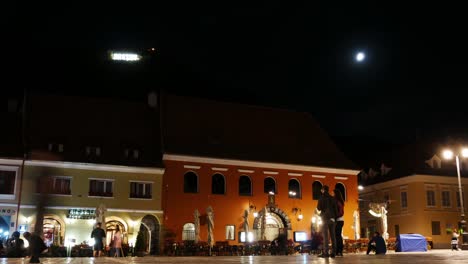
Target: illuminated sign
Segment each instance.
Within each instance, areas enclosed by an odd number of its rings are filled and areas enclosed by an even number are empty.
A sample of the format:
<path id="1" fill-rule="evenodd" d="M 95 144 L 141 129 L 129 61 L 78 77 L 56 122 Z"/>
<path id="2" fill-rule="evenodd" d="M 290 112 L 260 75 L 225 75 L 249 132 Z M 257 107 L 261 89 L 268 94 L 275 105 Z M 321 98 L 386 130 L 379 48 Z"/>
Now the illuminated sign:
<path id="1" fill-rule="evenodd" d="M 111 53 L 111 59 L 117 61 L 129 61 L 127 62 L 135 61 L 139 61 L 141 58 L 141 56 L 135 53 L 122 53 L 115 52 Z"/>
<path id="2" fill-rule="evenodd" d="M 70 209 L 68 213 L 67 218 L 72 219 L 94 219 L 95 217 L 95 210 L 93 209 Z"/>

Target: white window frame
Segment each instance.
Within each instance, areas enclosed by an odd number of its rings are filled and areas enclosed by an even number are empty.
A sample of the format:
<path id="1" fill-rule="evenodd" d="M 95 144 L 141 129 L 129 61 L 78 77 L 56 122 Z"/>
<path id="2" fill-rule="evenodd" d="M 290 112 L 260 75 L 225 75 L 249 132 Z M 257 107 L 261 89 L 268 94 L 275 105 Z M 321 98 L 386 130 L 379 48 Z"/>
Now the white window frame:
<path id="1" fill-rule="evenodd" d="M 53 180 L 53 183 L 52 190 L 55 190 L 56 180 L 59 179 L 68 179 L 70 182 L 70 194 L 63 194 L 51 193 L 51 195 L 58 196 L 71 196 L 72 188 L 72 181 L 73 177 L 69 176 L 52 176 Z"/>
<path id="2" fill-rule="evenodd" d="M 408 207 L 408 192 L 407 188 L 401 188 L 400 191 L 400 205 L 401 209 L 407 209 Z M 405 199 L 403 199 L 403 192 L 405 195 L 404 194 Z"/>
<path id="3" fill-rule="evenodd" d="M 436 191 L 435 185 L 426 185 L 425 188 L 425 193 L 426 207 L 431 208 L 435 208 L 437 206 Z M 433 205 L 431 204 L 429 204 L 429 192 L 432 192 L 433 194 L 433 199 L 430 201 L 433 201 Z"/>
<path id="4" fill-rule="evenodd" d="M 18 178 L 19 167 L 11 166 L 0 165 L 0 170 L 3 171 L 11 171 L 15 172 L 15 183 L 13 188 L 13 194 L 0 194 L 0 200 L 12 200 L 16 199 L 16 193 Z"/>
<path id="5" fill-rule="evenodd" d="M 115 179 L 99 178 L 88 178 L 88 197 L 93 198 L 100 198 L 109 199 L 113 199 L 115 194 L 114 193 L 114 189 L 115 189 L 114 185 Z M 112 191 L 112 196 L 99 196 L 89 195 L 90 190 L 89 187 L 90 187 L 89 185 L 91 180 L 102 181 L 108 182 L 112 182 L 112 188 L 111 193 Z M 105 184 L 104 186 L 106 186 Z"/>
<path id="6" fill-rule="evenodd" d="M 130 200 L 153 200 L 154 188 L 153 190 L 154 182 L 152 181 L 146 181 L 130 180 L 129 182 L 131 188 L 131 183 L 135 183 L 139 184 L 150 185 L 151 187 L 151 198 L 145 198 L 133 197 L 129 197 Z M 144 187 L 143 189 L 144 193 L 146 189 Z M 131 194 L 131 189 L 129 195 L 130 196 Z"/>
<path id="7" fill-rule="evenodd" d="M 444 187 L 441 191 L 441 206 L 444 208 L 450 208 L 452 207 L 451 198 L 451 191 L 449 189 L 445 188 Z M 444 197 L 444 193 L 446 193 L 448 194 L 447 197 Z M 448 202 L 448 204 L 445 204 L 445 202 Z M 447 200 L 443 199 L 446 198 L 447 198 Z"/>

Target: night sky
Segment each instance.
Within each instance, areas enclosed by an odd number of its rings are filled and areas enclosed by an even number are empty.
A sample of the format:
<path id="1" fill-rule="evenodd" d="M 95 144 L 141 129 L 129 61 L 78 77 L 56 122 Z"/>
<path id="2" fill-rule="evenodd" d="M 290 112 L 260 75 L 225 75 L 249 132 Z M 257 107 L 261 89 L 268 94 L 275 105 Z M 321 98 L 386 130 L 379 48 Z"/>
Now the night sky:
<path id="1" fill-rule="evenodd" d="M 340 142 L 357 142 L 375 140 L 390 142 L 408 142 L 422 136 L 437 134 L 463 133 L 468 126 L 467 87 L 467 34 L 464 7 L 442 3 L 406 4 L 383 1 L 270 1 L 154 1 L 95 4 L 86 4 L 83 0 L 72 3 L 51 4 L 41 1 L 22 6 L 15 3 L 2 3 L 1 23 L 5 26 L 2 47 L 5 52 L 3 68 L 7 80 L 12 80 L 7 91 L 18 91 L 25 87 L 39 91 L 47 90 L 64 94 L 129 97 L 143 97 L 149 90 L 161 88 L 170 93 L 311 112 L 328 132 Z M 126 74 L 139 77 L 133 85 L 110 85 L 103 79 L 106 53 L 110 48 L 143 51 L 152 47 L 156 48 L 152 62 L 130 68 Z M 355 53 L 360 50 L 366 52 L 366 61 L 360 64 L 353 61 Z M 116 72 L 126 72 L 128 68 L 117 68 Z"/>

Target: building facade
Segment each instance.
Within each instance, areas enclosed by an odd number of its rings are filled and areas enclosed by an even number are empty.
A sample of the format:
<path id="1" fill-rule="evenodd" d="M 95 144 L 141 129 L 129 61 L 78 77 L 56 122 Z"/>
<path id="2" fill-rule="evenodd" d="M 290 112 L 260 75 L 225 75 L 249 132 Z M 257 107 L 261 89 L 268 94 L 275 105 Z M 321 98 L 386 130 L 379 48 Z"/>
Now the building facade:
<path id="1" fill-rule="evenodd" d="M 165 228 L 175 234 L 178 241 L 193 240 L 195 219 L 194 215 L 195 209 L 200 212 L 200 219 L 206 218 L 206 210 L 210 205 L 214 212 L 214 241 L 227 241 L 231 244 L 237 244 L 241 242 L 240 232 L 246 231 L 243 223 L 247 220 L 243 217 L 245 210 L 249 212 L 247 219 L 248 232 L 252 232 L 254 241 L 263 240 L 273 241 L 280 234 L 285 234 L 292 240 L 294 232 L 305 232 L 309 240 L 312 229 L 318 230 L 319 226 L 318 215 L 316 209 L 322 186 L 327 184 L 332 191 L 335 187 L 342 191 L 346 200 L 345 211 L 345 224 L 343 233 L 344 237 L 353 238 L 355 233 L 352 228 L 353 218 L 353 212 L 358 209 L 356 176 L 358 171 L 351 170 L 260 162 L 222 159 L 166 154 L 164 160 L 166 169 L 163 184 L 163 192 L 164 222 Z M 206 221 L 202 219 L 200 229 L 200 241 L 207 241 L 208 233 Z M 266 223 L 262 218 L 266 213 Z"/>
<path id="2" fill-rule="evenodd" d="M 387 204 L 387 218 L 388 232 L 390 237 L 395 237 L 399 234 L 415 233 L 432 238 L 433 248 L 450 248 L 450 243 L 452 236 L 452 231 L 457 229 L 460 218 L 461 210 L 459 196 L 459 191 L 457 178 L 449 176 L 425 175 L 412 175 L 384 182 L 366 186 L 360 194 L 361 204 L 361 235 L 367 237 L 375 231 L 382 232 L 382 225 L 380 217 L 376 217 L 369 213 L 369 203 L 376 202 L 376 203 L 383 202 Z M 462 179 L 463 192 L 466 192 L 467 179 Z M 466 198 L 463 203 L 466 204 Z"/>

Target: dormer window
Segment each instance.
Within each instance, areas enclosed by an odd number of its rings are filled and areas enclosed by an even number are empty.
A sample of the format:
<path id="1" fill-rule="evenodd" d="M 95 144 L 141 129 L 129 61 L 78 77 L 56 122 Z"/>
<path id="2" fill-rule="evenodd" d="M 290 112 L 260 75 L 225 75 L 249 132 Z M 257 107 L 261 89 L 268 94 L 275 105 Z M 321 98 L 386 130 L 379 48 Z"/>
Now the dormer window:
<path id="1" fill-rule="evenodd" d="M 86 148 L 86 155 L 89 156 L 97 156 L 97 157 L 101 156 L 101 149 L 100 147 L 88 146 Z"/>
<path id="2" fill-rule="evenodd" d="M 434 168 L 440 169 L 441 168 L 441 164 L 442 160 L 436 155 L 433 155 L 431 159 L 425 161 L 425 162 L 429 167 Z"/>
<path id="3" fill-rule="evenodd" d="M 64 146 L 63 144 L 55 143 L 49 143 L 48 146 L 48 151 L 50 152 L 54 152 L 63 153 L 64 151 Z"/>
<path id="4" fill-rule="evenodd" d="M 126 148 L 124 152 L 125 157 L 128 159 L 139 159 L 140 155 L 140 151 L 138 149 L 134 149 Z"/>

